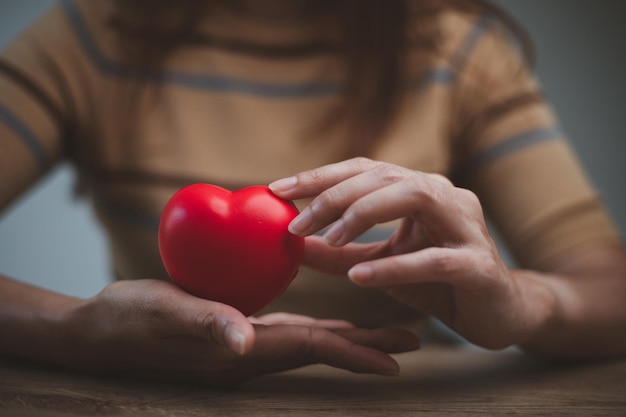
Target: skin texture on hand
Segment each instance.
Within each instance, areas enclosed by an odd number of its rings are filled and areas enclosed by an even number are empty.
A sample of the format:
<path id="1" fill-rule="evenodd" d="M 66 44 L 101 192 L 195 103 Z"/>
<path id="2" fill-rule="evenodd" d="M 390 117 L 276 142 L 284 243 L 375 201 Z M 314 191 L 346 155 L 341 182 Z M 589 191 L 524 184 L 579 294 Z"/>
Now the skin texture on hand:
<path id="1" fill-rule="evenodd" d="M 577 269 L 587 271 L 584 278 L 570 279 L 578 253 L 554 265 L 551 273 L 523 270 L 509 270 L 488 231 L 480 202 L 471 191 L 456 187 L 442 176 L 413 171 L 402 167 L 363 158 L 356 158 L 297 174 L 270 184 L 270 189 L 280 197 L 294 200 L 308 198 L 314 199 L 289 226 L 292 233 L 307 237 L 304 263 L 314 268 L 331 273 L 345 275 L 357 285 L 382 288 L 401 301 L 438 318 L 474 344 L 495 349 L 517 344 L 543 354 L 582 357 L 626 354 L 626 339 L 622 336 L 618 344 L 603 344 L 626 320 L 623 308 L 613 308 L 613 316 L 595 305 L 601 300 L 615 307 L 620 303 L 619 293 L 625 294 L 626 258 L 623 250 L 598 250 L 613 267 L 610 274 L 592 259 Z M 375 225 L 399 219 L 400 225 L 388 240 L 366 244 L 353 244 L 352 240 Z M 605 283 L 591 290 L 585 282 Z M 607 289 L 619 291 L 606 298 Z M 578 339 L 583 335 L 591 336 L 582 343 Z M 312 235 L 327 228 L 321 237 Z"/>
<path id="2" fill-rule="evenodd" d="M 417 349 L 419 345 L 418 339 L 407 331 L 395 329 L 368 330 L 355 328 L 343 321 L 317 321 L 311 318 L 291 315 L 271 315 L 265 318 L 247 318 L 230 306 L 197 298 L 166 282 L 152 280 L 118 281 L 96 296 L 80 303 L 68 312 L 65 320 L 70 346 L 62 360 L 66 366 L 83 370 L 196 381 L 218 386 L 233 386 L 260 375 L 291 369 L 315 363 L 321 363 L 355 372 L 394 375 L 399 371 L 397 363 L 387 354 Z"/>

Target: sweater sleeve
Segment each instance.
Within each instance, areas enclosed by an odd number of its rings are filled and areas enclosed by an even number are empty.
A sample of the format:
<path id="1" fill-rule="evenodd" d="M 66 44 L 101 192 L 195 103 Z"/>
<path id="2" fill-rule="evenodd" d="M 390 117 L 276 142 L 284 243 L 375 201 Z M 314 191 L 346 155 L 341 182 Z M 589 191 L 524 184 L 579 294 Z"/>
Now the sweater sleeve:
<path id="1" fill-rule="evenodd" d="M 74 45 L 66 19 L 59 7 L 55 6 L 7 45 L 0 54 L 0 210 L 4 209 L 58 163 L 68 156 L 73 122 L 73 115 L 71 87 Z"/>
<path id="2" fill-rule="evenodd" d="M 453 136 L 456 141 L 455 178 L 460 184 L 473 190 L 481 200 L 487 216 L 492 220 L 520 266 L 542 269 L 553 259 L 580 245 L 599 240 L 620 240 L 619 235 L 599 195 L 586 175 L 553 111 L 541 93 L 539 84 L 529 70 L 518 50 L 514 47 L 501 28 L 486 17 L 477 17 L 464 52 L 454 57 L 457 75 L 453 91 Z"/>

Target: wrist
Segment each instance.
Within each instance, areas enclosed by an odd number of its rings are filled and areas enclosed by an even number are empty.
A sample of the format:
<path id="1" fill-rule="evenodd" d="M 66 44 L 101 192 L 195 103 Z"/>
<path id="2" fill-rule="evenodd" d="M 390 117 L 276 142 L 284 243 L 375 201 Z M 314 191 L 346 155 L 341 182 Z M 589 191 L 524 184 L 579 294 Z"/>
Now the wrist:
<path id="1" fill-rule="evenodd" d="M 533 329 L 529 336 L 520 346 L 524 350 L 537 356 L 550 357 L 579 357 L 585 354 L 584 350 L 579 350 L 585 343 L 584 339 L 589 327 L 584 312 L 584 296 L 576 285 L 575 281 L 557 275 L 545 274 L 534 274 L 538 282 L 537 287 L 541 286 L 543 310 L 537 312 L 537 320 Z"/>
<path id="2" fill-rule="evenodd" d="M 52 308 L 34 309 L 19 315 L 22 317 L 11 317 L 6 319 L 3 333 L 11 336 L 1 343 L 1 352 L 6 355 L 41 362 L 55 364 L 63 364 L 67 363 L 69 347 L 67 335 L 68 331 L 65 318 L 67 310 L 71 309 L 73 304 L 80 300 L 68 299 L 64 306 L 58 304 Z"/>
<path id="3" fill-rule="evenodd" d="M 46 326 L 54 333 L 50 342 L 51 349 L 49 361 L 66 367 L 77 369 L 82 368 L 82 359 L 84 354 L 88 354 L 90 350 L 86 343 L 89 332 L 89 326 L 85 325 L 84 306 L 90 301 L 81 299 L 72 299 L 63 305 L 56 311 L 47 318 Z"/>
<path id="4" fill-rule="evenodd" d="M 49 363 L 61 363 L 67 348 L 66 334 L 67 334 L 66 320 L 67 314 L 73 307 L 82 301 L 78 298 L 66 296 L 6 278 L 0 276 L 0 325 L 1 333 L 6 337 L 0 337 L 0 354 Z"/>
<path id="5" fill-rule="evenodd" d="M 555 330 L 562 326 L 564 317 L 560 297 L 566 290 L 560 287 L 564 285 L 551 277 L 527 270 L 517 270 L 512 273 L 515 280 L 523 282 L 522 288 L 524 289 L 520 298 L 523 304 L 521 308 L 526 313 L 521 316 L 524 323 L 522 327 L 524 329 L 516 344 L 527 350 L 533 350 L 533 347 L 539 346 L 545 342 Z"/>

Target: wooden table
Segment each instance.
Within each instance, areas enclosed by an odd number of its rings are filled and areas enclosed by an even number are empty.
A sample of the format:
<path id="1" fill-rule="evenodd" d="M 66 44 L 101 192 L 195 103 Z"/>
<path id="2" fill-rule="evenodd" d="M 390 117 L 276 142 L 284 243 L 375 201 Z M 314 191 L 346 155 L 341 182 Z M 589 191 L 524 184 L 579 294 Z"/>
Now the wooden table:
<path id="1" fill-rule="evenodd" d="M 5 360 L 0 362 L 0 416 L 167 416 L 430 416 L 527 415 L 532 416 L 626 416 L 626 360 L 582 365 L 559 365 L 542 362 L 513 351 L 490 352 L 469 348 L 434 347 L 396 356 L 402 368 L 400 377 L 383 377 L 353 374 L 324 366 L 312 366 L 297 370 L 258 378 L 236 389 L 222 390 L 200 386 L 123 380 L 85 375 Z"/>

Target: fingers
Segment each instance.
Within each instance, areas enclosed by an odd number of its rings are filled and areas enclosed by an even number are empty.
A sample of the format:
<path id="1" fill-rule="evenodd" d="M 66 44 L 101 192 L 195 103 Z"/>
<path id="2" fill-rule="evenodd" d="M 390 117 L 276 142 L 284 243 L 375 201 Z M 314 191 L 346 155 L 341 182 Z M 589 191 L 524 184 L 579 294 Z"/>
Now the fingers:
<path id="1" fill-rule="evenodd" d="M 257 327 L 257 345 L 250 355 L 245 356 L 251 373 L 260 374 L 296 368 L 315 363 L 324 364 L 358 373 L 372 373 L 382 375 L 397 375 L 399 371 L 398 364 L 393 358 L 373 347 L 385 346 L 391 350 L 408 350 L 416 348 L 415 337 L 410 341 L 413 345 L 409 345 L 409 339 L 405 333 L 400 335 L 386 331 L 352 331 L 348 329 L 342 329 L 341 335 L 319 327 L 285 325 L 287 326 L 263 326 Z M 350 340 L 351 336 L 355 341 Z"/>
<path id="2" fill-rule="evenodd" d="M 336 329 L 345 328 L 354 328 L 353 324 L 344 320 L 322 319 L 317 319 L 312 317 L 296 314 L 281 312 L 277 312 L 264 315 L 257 318 L 249 318 L 250 321 L 255 324 L 272 325 L 288 324 L 295 325 L 304 325 Z"/>
<path id="3" fill-rule="evenodd" d="M 367 329 L 354 328 L 350 329 L 332 329 L 331 331 L 349 340 L 362 346 L 366 346 L 387 353 L 402 353 L 419 349 L 420 345 L 420 339 L 413 333 L 404 329 Z"/>
<path id="4" fill-rule="evenodd" d="M 168 330 L 170 335 L 191 336 L 207 340 L 220 346 L 224 346 L 241 355 L 245 354 L 251 350 L 254 343 L 255 335 L 253 326 L 245 316 L 236 309 L 227 305 L 195 297 L 172 285 L 171 295 L 162 304 L 161 308 L 166 310 L 166 318 L 172 328 Z"/>
<path id="5" fill-rule="evenodd" d="M 351 241 L 374 225 L 401 218 L 411 218 L 428 227 L 431 237 L 440 237 L 442 241 L 432 243 L 443 246 L 464 243 L 476 237 L 482 230 L 476 224 L 480 225 L 483 215 L 478 199 L 469 191 L 456 188 L 443 176 L 412 171 L 401 167 L 360 158 L 330 165 L 299 174 L 289 180 L 280 180 L 271 185 L 277 194 L 286 198 L 317 197 L 290 223 L 290 232 L 302 236 L 312 235 L 330 225 L 323 236 L 329 245 L 341 246 Z"/>
<path id="6" fill-rule="evenodd" d="M 388 240 L 369 243 L 349 243 L 343 246 L 337 247 L 329 246 L 320 236 L 310 236 L 306 238 L 305 251 L 303 264 L 325 273 L 345 276 L 354 265 L 376 259 L 420 250 L 432 246 L 432 242 L 425 236 L 421 226 L 417 223 L 409 219 L 405 219 Z"/>
<path id="7" fill-rule="evenodd" d="M 273 182 L 268 186 L 274 193 L 283 198 L 292 200 L 313 197 L 325 190 L 347 179 L 381 164 L 380 162 L 373 161 L 366 158 L 355 158 L 350 160 L 332 164 L 300 173 L 292 177 L 281 179 Z"/>
<path id="8" fill-rule="evenodd" d="M 435 190 L 423 174 L 413 174 L 408 177 L 391 184 L 382 186 L 373 191 L 366 193 L 355 201 L 344 200 L 337 204 L 341 215 L 323 235 L 325 241 L 330 245 L 341 246 L 353 240 L 374 225 L 405 217 L 428 217 L 444 215 L 443 210 L 437 210 L 435 206 L 441 206 L 440 191 Z M 315 221 L 316 226 L 323 225 L 336 209 L 328 204 L 317 210 Z M 351 184 L 341 184 L 342 188 Z"/>
<path id="9" fill-rule="evenodd" d="M 451 284 L 456 287 L 464 287 L 474 285 L 480 280 L 475 279 L 480 275 L 488 275 L 480 271 L 480 266 L 475 255 L 469 250 L 463 249 L 437 248 L 433 247 L 419 251 L 357 264 L 348 271 L 348 277 L 358 285 L 372 287 L 388 286 L 432 282 L 439 282 Z M 484 263 L 489 266 L 489 261 Z"/>
<path id="10" fill-rule="evenodd" d="M 345 275 L 350 268 L 358 263 L 384 256 L 387 250 L 387 246 L 386 242 L 379 242 L 363 244 L 359 243 L 353 243 L 340 247 L 333 247 L 326 244 L 322 238 L 318 236 L 309 236 L 306 240 L 303 264 L 320 271 L 332 274 Z"/>
<path id="11" fill-rule="evenodd" d="M 460 200 L 464 193 L 454 189 L 447 184 L 421 173 L 411 173 L 389 184 L 382 183 L 374 171 L 351 179 L 323 193 L 311 203 L 291 225 L 292 232 L 298 233 L 298 227 L 306 223 L 305 234 L 316 232 L 335 221 L 323 235 L 325 241 L 331 246 L 341 246 L 351 241 L 375 225 L 401 218 L 411 218 L 424 225 L 429 230 L 432 237 L 442 237 L 440 244 L 451 243 L 462 243 L 474 236 L 473 222 L 468 221 L 468 214 L 473 214 L 470 204 L 478 205 L 471 201 Z M 365 180 L 369 185 L 356 189 L 359 180 Z"/>
<path id="12" fill-rule="evenodd" d="M 398 373 L 398 364 L 386 352 L 400 352 L 417 348 L 418 343 L 415 337 L 402 331 L 353 329 L 347 322 L 332 320 L 317 320 L 297 315 L 272 315 L 262 318 L 270 322 L 292 321 L 300 324 L 254 325 L 237 310 L 226 305 L 194 297 L 168 282 L 154 280 L 123 281 L 109 286 L 85 307 L 94 310 L 95 317 L 106 317 L 115 322 L 97 321 L 103 325 L 98 332 L 98 344 L 101 350 L 85 367 L 91 369 L 102 369 L 205 381 L 209 383 L 224 386 L 235 385 L 262 374 L 295 368 L 314 363 L 321 363 L 355 372 L 394 375 Z M 333 326 L 332 330 L 323 328 L 324 325 Z"/>
<path id="13" fill-rule="evenodd" d="M 334 243 L 340 237 L 336 235 L 342 231 L 340 227 L 346 216 L 356 213 L 345 210 L 364 197 L 375 192 L 379 189 L 394 183 L 409 175 L 415 175 L 412 171 L 396 166 L 376 162 L 360 158 L 345 162 L 331 165 L 314 170 L 299 174 L 297 184 L 287 194 L 303 195 L 309 197 L 316 195 L 315 199 L 291 222 L 289 228 L 292 233 L 302 236 L 310 235 L 322 229 L 335 220 L 340 219 L 325 235 L 329 243 Z M 372 218 L 370 226 L 376 223 Z M 359 230 L 362 232 L 368 228 L 366 227 Z M 391 216 L 389 220 L 395 219 Z"/>

